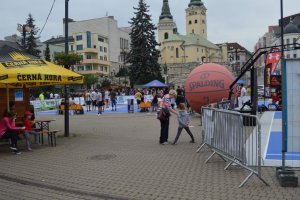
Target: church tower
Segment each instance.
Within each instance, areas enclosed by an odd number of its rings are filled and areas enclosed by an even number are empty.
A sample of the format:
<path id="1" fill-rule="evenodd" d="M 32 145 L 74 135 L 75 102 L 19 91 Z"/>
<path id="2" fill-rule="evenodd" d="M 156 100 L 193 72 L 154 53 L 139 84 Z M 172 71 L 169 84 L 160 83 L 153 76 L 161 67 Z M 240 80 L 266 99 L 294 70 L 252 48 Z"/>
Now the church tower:
<path id="1" fill-rule="evenodd" d="M 206 9 L 202 1 L 200 0 L 191 0 L 186 11 L 186 34 L 193 34 L 201 36 L 206 39 L 207 39 L 207 28 Z"/>
<path id="2" fill-rule="evenodd" d="M 161 43 L 165 40 L 169 38 L 172 34 L 177 33 L 177 29 L 176 24 L 173 20 L 173 16 L 171 14 L 169 6 L 168 0 L 163 0 L 163 5 L 161 14 L 159 18 L 158 29 L 158 42 Z"/>

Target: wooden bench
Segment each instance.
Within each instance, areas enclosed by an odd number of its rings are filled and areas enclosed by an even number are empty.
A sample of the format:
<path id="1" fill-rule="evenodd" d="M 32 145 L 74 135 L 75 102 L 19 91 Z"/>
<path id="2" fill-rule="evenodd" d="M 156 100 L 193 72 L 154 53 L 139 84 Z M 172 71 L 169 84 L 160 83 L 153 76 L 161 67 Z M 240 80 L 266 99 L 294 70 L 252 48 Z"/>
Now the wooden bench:
<path id="1" fill-rule="evenodd" d="M 82 106 L 78 104 L 71 104 L 73 105 L 69 105 L 69 110 L 74 110 L 74 114 L 84 114 L 84 110 Z M 63 114 L 65 110 L 65 105 L 59 105 L 58 115 L 59 114 Z"/>
<path id="2" fill-rule="evenodd" d="M 52 146 L 50 147 L 56 146 L 56 133 L 61 132 L 61 130 L 48 130 L 50 131 L 46 130 L 43 130 L 42 134 L 44 134 L 48 135 L 48 145 Z"/>

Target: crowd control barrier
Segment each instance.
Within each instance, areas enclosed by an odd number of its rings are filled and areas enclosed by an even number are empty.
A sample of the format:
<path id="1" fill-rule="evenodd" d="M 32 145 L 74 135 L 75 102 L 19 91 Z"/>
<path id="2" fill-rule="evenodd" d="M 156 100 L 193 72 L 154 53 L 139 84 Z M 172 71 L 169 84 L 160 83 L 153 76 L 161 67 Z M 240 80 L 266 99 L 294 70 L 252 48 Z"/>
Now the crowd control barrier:
<path id="1" fill-rule="evenodd" d="M 214 155 L 220 156 L 225 162 L 230 161 L 225 167 L 224 170 L 226 170 L 234 163 L 249 171 L 250 173 L 241 183 L 239 187 L 241 187 L 249 180 L 251 176 L 256 175 L 264 184 L 269 185 L 262 177 L 261 174 L 262 159 L 261 154 L 261 126 L 257 117 L 257 116 L 221 109 L 202 107 L 202 133 L 203 143 L 198 146 L 197 153 L 205 146 L 209 147 L 213 152 L 205 162 L 207 163 Z"/>

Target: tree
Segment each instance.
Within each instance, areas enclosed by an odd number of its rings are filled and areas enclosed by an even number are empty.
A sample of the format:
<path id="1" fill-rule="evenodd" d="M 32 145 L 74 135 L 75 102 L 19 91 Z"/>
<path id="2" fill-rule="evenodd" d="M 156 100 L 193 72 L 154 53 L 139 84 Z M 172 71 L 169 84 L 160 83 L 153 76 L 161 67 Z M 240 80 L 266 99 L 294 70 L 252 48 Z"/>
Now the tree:
<path id="1" fill-rule="evenodd" d="M 39 57 L 40 55 L 40 50 L 37 49 L 38 45 L 37 47 L 36 41 L 40 38 L 36 36 L 39 30 L 35 25 L 34 22 L 35 21 L 30 13 L 29 15 L 26 22 L 26 26 L 30 27 L 30 32 L 28 33 L 26 33 L 25 46 L 24 44 L 25 50 L 30 54 Z"/>
<path id="2" fill-rule="evenodd" d="M 91 85 L 93 85 L 98 82 L 98 78 L 95 76 L 91 74 L 87 74 L 85 75 L 84 76 L 84 84 L 86 85 L 87 89 L 90 89 L 91 87 Z"/>
<path id="3" fill-rule="evenodd" d="M 63 52 L 58 52 L 54 54 L 54 59 L 55 63 L 59 65 L 63 65 L 67 68 L 69 69 L 71 66 L 73 69 L 74 65 L 78 64 L 81 60 L 80 54 L 79 56 L 77 53 L 72 53 L 66 54 Z"/>
<path id="4" fill-rule="evenodd" d="M 104 79 L 101 83 L 101 87 L 104 88 L 110 88 L 111 84 L 111 83 L 108 79 Z"/>
<path id="5" fill-rule="evenodd" d="M 158 61 L 160 54 L 159 50 L 157 48 L 158 44 L 155 38 L 155 33 L 156 27 L 152 23 L 151 16 L 148 14 L 149 10 L 148 11 L 149 6 L 147 6 L 144 0 L 140 0 L 139 3 L 138 8 L 133 7 L 136 11 L 135 14 L 136 16 L 132 18 L 130 23 L 132 29 L 130 34 L 131 40 L 131 49 L 129 53 L 126 61 L 130 64 L 129 69 L 129 74 L 131 85 L 138 84 L 144 84 L 155 79 L 163 81 L 163 78 L 161 74 L 160 67 Z"/>
<path id="6" fill-rule="evenodd" d="M 45 55 L 45 60 L 51 62 L 50 51 L 49 45 L 47 42 L 46 46 L 45 53 L 44 57 Z"/>

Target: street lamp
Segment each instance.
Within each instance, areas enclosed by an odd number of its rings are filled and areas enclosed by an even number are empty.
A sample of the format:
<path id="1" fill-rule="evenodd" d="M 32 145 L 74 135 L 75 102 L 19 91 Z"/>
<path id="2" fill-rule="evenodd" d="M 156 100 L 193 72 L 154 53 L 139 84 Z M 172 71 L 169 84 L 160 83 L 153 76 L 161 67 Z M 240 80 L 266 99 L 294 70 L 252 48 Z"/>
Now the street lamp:
<path id="1" fill-rule="evenodd" d="M 17 28 L 17 32 L 18 30 L 22 35 L 23 36 L 22 41 L 22 45 L 24 49 L 25 47 L 26 33 L 28 33 L 32 31 L 32 28 L 26 24 L 18 24 Z"/>

